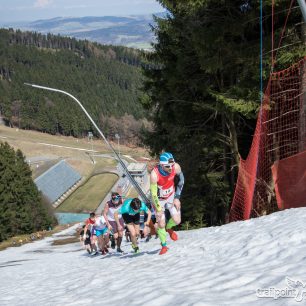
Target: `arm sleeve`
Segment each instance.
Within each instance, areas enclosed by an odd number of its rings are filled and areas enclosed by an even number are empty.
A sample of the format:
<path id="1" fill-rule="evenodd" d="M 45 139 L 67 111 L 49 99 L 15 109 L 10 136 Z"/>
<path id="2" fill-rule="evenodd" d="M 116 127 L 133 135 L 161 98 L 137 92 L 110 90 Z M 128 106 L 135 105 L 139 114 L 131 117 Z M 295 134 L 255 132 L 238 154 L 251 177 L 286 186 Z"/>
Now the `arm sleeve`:
<path id="1" fill-rule="evenodd" d="M 157 211 L 161 211 L 161 207 L 159 201 L 157 193 L 157 183 L 153 183 L 153 185 L 151 182 L 150 187 L 150 189 L 153 202 L 155 207 Z"/>
<path id="2" fill-rule="evenodd" d="M 184 184 L 184 177 L 183 172 L 181 172 L 177 175 L 178 179 L 178 182 L 176 186 L 175 195 L 174 197 L 178 199 L 180 198 L 181 194 Z"/>

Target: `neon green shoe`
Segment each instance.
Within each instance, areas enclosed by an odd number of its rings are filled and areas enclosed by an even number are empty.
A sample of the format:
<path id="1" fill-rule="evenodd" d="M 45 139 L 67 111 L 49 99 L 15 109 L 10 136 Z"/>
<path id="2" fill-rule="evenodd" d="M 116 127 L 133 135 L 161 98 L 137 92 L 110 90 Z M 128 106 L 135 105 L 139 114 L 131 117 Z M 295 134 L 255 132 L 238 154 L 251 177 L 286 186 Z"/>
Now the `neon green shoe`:
<path id="1" fill-rule="evenodd" d="M 139 247 L 137 245 L 133 245 L 132 243 L 132 247 L 135 253 L 139 253 Z"/>

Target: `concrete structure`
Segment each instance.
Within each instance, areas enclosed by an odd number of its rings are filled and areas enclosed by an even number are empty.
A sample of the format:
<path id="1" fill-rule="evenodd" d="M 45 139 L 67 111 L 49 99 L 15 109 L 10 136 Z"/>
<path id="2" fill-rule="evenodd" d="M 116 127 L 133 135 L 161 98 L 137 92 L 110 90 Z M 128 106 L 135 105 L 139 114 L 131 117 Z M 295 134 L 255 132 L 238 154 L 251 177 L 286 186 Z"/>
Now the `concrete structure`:
<path id="1" fill-rule="evenodd" d="M 127 168 L 129 172 L 135 180 L 140 186 L 142 188 L 147 185 L 148 177 L 148 173 L 147 164 L 145 163 L 130 163 Z"/>
<path id="2" fill-rule="evenodd" d="M 115 183 L 110 191 L 101 202 L 99 206 L 95 211 L 97 214 L 101 214 L 104 208 L 106 202 L 110 200 L 112 191 L 117 191 L 125 197 L 133 187 L 128 178 L 125 174 L 120 164 L 118 164 L 116 170 L 119 177 L 119 180 Z M 129 172 L 133 177 L 143 191 L 148 195 L 149 185 L 148 172 L 146 163 L 132 163 L 128 164 L 125 160 L 123 160 Z"/>

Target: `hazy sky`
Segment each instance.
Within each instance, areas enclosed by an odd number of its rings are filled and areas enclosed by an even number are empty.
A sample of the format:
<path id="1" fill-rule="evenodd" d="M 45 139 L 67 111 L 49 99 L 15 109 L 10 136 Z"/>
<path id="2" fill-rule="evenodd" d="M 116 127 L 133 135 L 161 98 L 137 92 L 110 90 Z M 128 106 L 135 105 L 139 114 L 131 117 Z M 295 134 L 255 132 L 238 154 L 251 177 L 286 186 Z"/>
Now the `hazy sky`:
<path id="1" fill-rule="evenodd" d="M 47 19 L 55 17 L 66 17 L 70 16 L 74 17 L 91 16 L 117 16 L 139 14 L 150 14 L 165 11 L 156 0 L 0 0 L 0 23 L 9 22 L 28 21 L 42 19 Z"/>

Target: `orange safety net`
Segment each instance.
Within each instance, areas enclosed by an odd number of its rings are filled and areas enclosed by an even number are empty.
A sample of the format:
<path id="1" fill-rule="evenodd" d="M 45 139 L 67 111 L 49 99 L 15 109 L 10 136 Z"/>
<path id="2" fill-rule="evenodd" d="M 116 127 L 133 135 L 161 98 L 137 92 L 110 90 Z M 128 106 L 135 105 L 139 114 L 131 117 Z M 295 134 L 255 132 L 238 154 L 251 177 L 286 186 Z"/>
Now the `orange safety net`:
<path id="1" fill-rule="evenodd" d="M 297 154 L 285 159 L 275 162 L 272 167 L 272 171 L 273 179 L 275 187 L 275 191 L 278 207 L 280 209 L 284 209 L 296 207 L 306 207 L 306 150 L 304 152 Z"/>
<path id="2" fill-rule="evenodd" d="M 271 74 L 265 93 L 257 121 L 256 127 L 250 151 L 246 160 L 240 159 L 238 178 L 230 212 L 230 221 L 246 220 L 247 219 L 271 213 L 278 210 L 271 168 L 274 163 L 281 160 L 302 152 L 306 151 L 306 95 L 305 91 L 306 85 L 306 57 L 291 67 L 285 70 Z"/>

